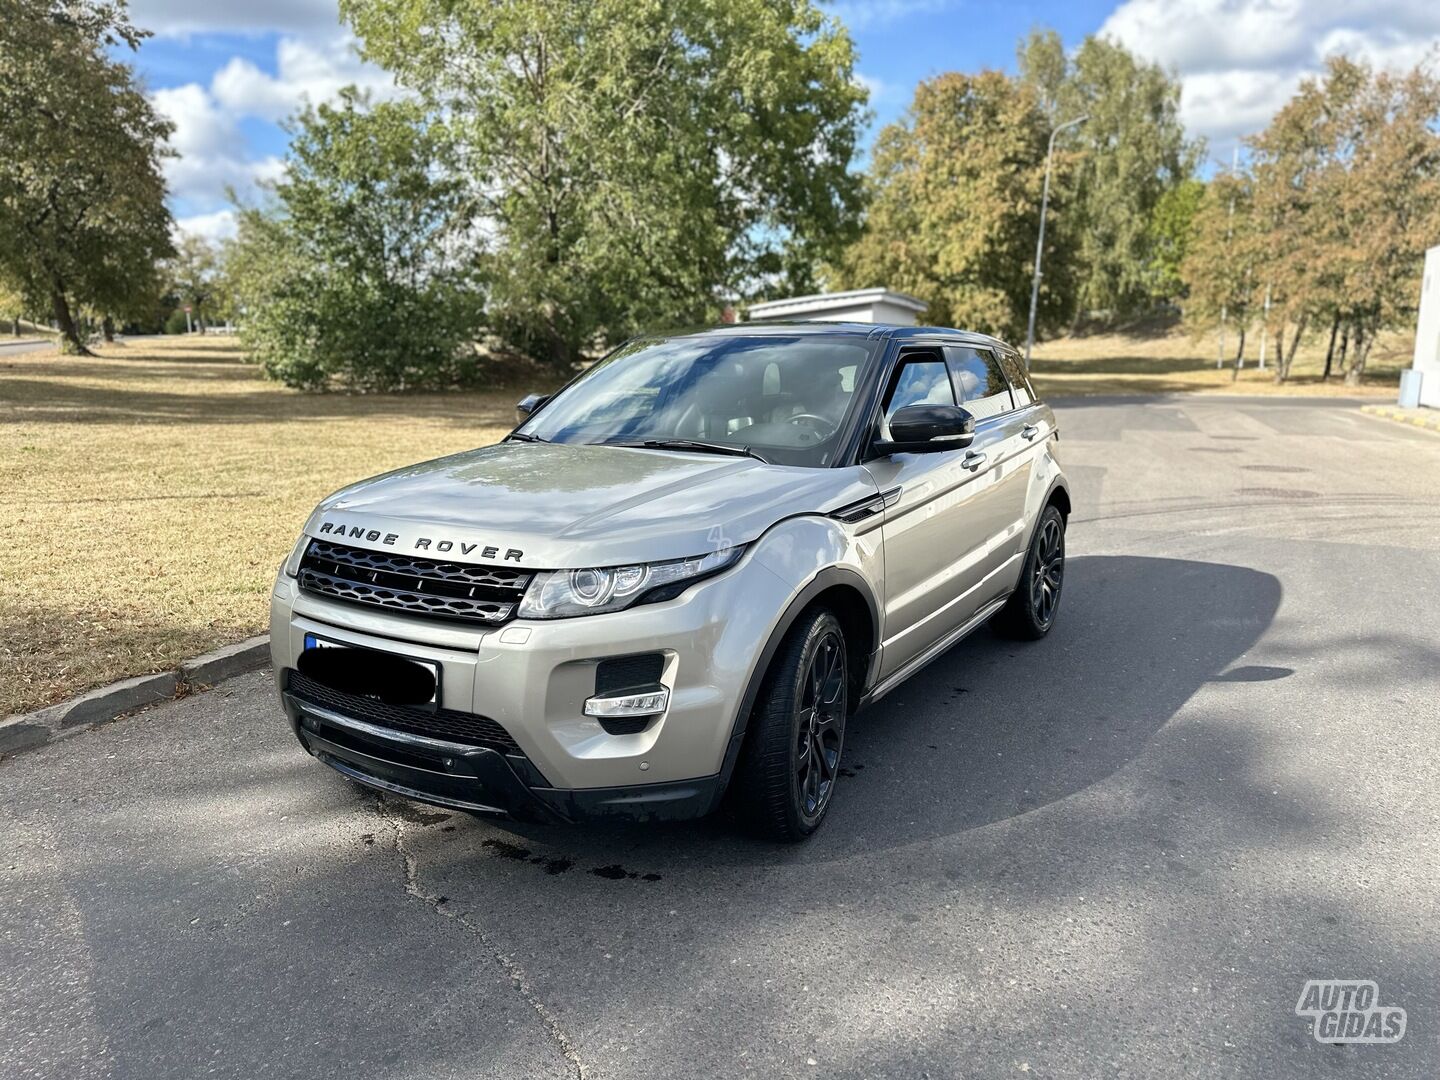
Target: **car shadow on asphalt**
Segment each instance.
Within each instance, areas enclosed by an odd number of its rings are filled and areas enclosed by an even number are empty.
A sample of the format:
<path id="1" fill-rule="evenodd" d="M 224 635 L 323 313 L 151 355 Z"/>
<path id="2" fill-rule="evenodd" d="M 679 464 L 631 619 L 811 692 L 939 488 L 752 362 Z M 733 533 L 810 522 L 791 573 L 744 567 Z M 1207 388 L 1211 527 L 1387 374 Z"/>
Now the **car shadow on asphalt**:
<path id="1" fill-rule="evenodd" d="M 661 874 L 690 862 L 698 846 L 711 865 L 828 860 L 983 828 L 1071 797 L 1106 779 L 1141 754 L 1158 731 L 1208 682 L 1284 678 L 1290 669 L 1230 668 L 1253 646 L 1275 617 L 1283 591 L 1276 577 L 1243 566 L 1131 556 L 1081 556 L 1069 562 L 1059 623 L 1041 643 L 1008 642 L 983 629 L 955 647 L 878 704 L 850 719 L 840 781 L 828 822 L 805 846 L 781 847 L 748 838 L 723 814 L 698 823 L 557 828 L 505 822 L 498 826 L 528 847 L 584 851 L 587 862 L 639 863 Z"/>

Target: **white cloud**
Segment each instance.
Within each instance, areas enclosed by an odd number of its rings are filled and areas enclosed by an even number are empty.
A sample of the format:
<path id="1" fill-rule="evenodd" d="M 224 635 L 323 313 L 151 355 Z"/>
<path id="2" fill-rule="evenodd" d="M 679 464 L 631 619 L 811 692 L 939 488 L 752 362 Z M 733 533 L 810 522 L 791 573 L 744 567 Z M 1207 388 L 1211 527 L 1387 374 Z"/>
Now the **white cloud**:
<path id="1" fill-rule="evenodd" d="M 1320 72 L 1325 58 L 1341 52 L 1381 68 L 1406 69 L 1423 60 L 1440 42 L 1440 3 L 1406 0 L 1125 0 L 1102 25 L 1099 33 L 1117 39 L 1132 50 L 1178 72 L 1183 84 L 1181 115 L 1188 129 L 1209 139 L 1212 152 L 1226 160 L 1237 138 L 1260 131 L 1293 93 L 1303 77 Z"/>
<path id="2" fill-rule="evenodd" d="M 235 237 L 237 230 L 237 222 L 234 210 L 226 209 L 207 214 L 195 215 L 178 219 L 175 224 L 177 239 L 180 234 L 198 235 L 212 242 Z"/>
<path id="3" fill-rule="evenodd" d="M 274 122 L 290 115 L 306 104 L 317 104 L 334 98 L 342 87 L 353 84 L 370 91 L 374 100 L 393 98 L 398 92 L 387 73 L 358 59 L 350 35 L 331 35 L 318 42 L 283 37 L 276 46 L 276 75 L 270 75 L 249 61 L 235 56 L 213 76 L 208 87 L 195 83 L 154 91 L 151 96 L 158 110 L 176 124 L 170 145 L 179 155 L 166 161 L 166 175 L 173 196 L 213 219 L 231 187 L 243 198 L 252 197 L 258 182 L 277 179 L 283 174 L 284 162 L 276 156 L 250 157 L 240 125 L 246 118 Z"/>
<path id="4" fill-rule="evenodd" d="M 281 39 L 277 47 L 277 75 L 271 76 L 248 60 L 235 56 L 212 78 L 211 91 L 220 104 L 238 114 L 276 120 L 285 118 L 307 103 L 316 104 L 334 98 L 343 87 L 352 84 L 371 92 L 374 101 L 396 96 L 395 84 L 387 72 L 360 59 L 349 36 L 342 36 L 320 46 L 292 38 Z"/>
<path id="5" fill-rule="evenodd" d="M 896 96 L 898 92 L 898 88 L 879 78 L 860 72 L 855 72 L 854 79 L 867 91 L 869 98 L 869 105 L 873 107 Z"/>
<path id="6" fill-rule="evenodd" d="M 340 22 L 335 0 L 247 0 L 243 3 L 187 0 L 132 0 L 128 6 L 132 20 L 136 25 L 166 37 L 186 37 L 192 34 L 208 32 L 283 33 L 296 34 L 317 32 L 333 34 Z"/>

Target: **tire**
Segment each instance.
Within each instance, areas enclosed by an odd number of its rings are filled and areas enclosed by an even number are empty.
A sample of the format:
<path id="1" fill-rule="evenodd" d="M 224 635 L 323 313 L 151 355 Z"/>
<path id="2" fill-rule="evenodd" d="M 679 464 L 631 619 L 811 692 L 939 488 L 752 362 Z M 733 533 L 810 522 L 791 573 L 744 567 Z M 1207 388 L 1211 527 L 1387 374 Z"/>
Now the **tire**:
<path id="1" fill-rule="evenodd" d="M 999 635 L 1019 640 L 1040 640 L 1051 630 L 1057 617 L 1064 577 L 1065 539 L 1065 518 L 1054 505 L 1048 505 L 1042 513 L 1036 526 L 1023 566 L 1018 585 L 1008 601 L 992 620 L 992 627 Z"/>
<path id="2" fill-rule="evenodd" d="M 732 792 L 735 809 L 752 831 L 767 839 L 793 843 L 809 838 L 823 823 L 838 783 L 849 691 L 846 643 L 840 622 L 828 608 L 818 607 L 801 615 L 784 640 L 767 670 L 752 717 Z"/>

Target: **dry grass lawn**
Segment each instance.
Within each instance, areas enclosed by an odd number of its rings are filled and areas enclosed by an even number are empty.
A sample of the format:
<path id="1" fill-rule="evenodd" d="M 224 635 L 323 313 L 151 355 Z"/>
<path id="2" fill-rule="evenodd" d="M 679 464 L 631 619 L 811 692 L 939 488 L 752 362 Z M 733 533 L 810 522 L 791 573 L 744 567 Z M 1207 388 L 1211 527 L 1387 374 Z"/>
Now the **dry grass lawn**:
<path id="1" fill-rule="evenodd" d="M 1245 368 L 1237 374 L 1234 365 L 1235 337 L 1229 336 L 1225 366 L 1217 371 L 1215 334 L 1196 340 L 1179 328 L 1142 327 L 1135 331 L 1078 335 L 1037 344 L 1032 356 L 1032 371 L 1041 392 L 1048 396 L 1179 392 L 1390 397 L 1396 392 L 1400 371 L 1411 364 L 1414 334 L 1382 334 L 1371 351 L 1362 385 L 1348 388 L 1340 377 L 1320 381 L 1329 334 L 1313 334 L 1303 342 L 1293 365 L 1291 379 L 1284 384 L 1274 383 L 1272 342 L 1265 372 L 1257 370 L 1258 343 L 1253 337 L 1246 343 Z"/>
<path id="2" fill-rule="evenodd" d="M 234 338 L 139 339 L 105 348 L 96 360 L 33 352 L 0 360 L 0 692 L 0 715 L 33 709 L 123 677 L 173 668 L 179 661 L 263 630 L 272 578 L 316 501 L 347 482 L 419 460 L 493 442 L 513 427 L 515 393 L 384 396 L 303 395 L 267 383 L 243 359 Z"/>
<path id="3" fill-rule="evenodd" d="M 0 715 L 34 709 L 115 679 L 172 668 L 181 660 L 264 629 L 270 580 L 317 500 L 355 479 L 423 459 L 493 442 L 511 427 L 517 391 L 436 395 L 305 395 L 263 381 L 231 338 L 139 339 L 105 348 L 96 360 L 32 353 L 0 359 L 0 671 Z M 1317 384 L 1324 343 L 1301 351 L 1295 384 L 1276 388 L 1269 374 L 1214 370 L 1214 341 L 1194 342 L 1174 332 L 1079 337 L 1043 344 L 1034 365 L 1043 390 L 1051 395 L 1182 391 L 1356 393 L 1337 382 Z M 1408 339 L 1377 344 L 1363 393 L 1389 395 L 1411 352 Z"/>

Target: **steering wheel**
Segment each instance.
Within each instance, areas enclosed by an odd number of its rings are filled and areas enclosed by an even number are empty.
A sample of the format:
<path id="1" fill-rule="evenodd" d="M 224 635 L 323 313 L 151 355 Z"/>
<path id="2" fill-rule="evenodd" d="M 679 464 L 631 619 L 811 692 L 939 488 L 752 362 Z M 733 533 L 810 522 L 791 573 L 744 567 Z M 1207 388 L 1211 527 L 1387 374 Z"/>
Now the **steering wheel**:
<path id="1" fill-rule="evenodd" d="M 837 429 L 838 425 L 828 418 L 812 413 L 799 413 L 786 418 L 786 422 L 791 424 L 806 423 L 818 427 L 823 427 L 823 431 L 816 432 L 820 438 L 827 437 Z"/>

